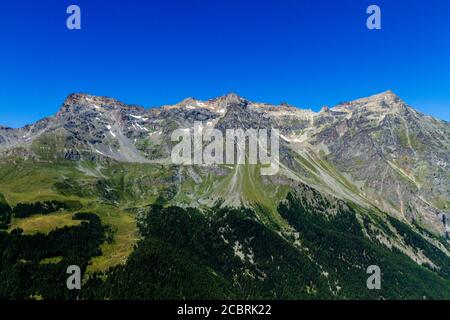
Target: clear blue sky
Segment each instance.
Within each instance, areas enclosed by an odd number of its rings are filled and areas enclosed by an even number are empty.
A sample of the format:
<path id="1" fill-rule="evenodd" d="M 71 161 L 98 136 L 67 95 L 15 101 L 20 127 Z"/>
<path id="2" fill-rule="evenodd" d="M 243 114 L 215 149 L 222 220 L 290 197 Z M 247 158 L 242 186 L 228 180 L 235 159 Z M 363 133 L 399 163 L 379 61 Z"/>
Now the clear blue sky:
<path id="1" fill-rule="evenodd" d="M 0 11 L 0 124 L 17 127 L 55 113 L 69 93 L 80 92 L 110 96 L 147 107 L 176 103 L 188 96 L 207 99 L 230 92 L 235 92 L 252 100 L 276 103 L 284 101 L 299 107 L 315 109 L 391 89 L 420 111 L 450 121 L 450 0 L 272 0 L 153 0 L 69 0 L 15 0 L 2 2 Z M 69 31 L 66 27 L 66 7 L 71 4 L 80 5 L 82 12 L 82 31 Z M 382 31 L 371 31 L 366 28 L 366 8 L 371 4 L 378 4 L 382 10 Z"/>

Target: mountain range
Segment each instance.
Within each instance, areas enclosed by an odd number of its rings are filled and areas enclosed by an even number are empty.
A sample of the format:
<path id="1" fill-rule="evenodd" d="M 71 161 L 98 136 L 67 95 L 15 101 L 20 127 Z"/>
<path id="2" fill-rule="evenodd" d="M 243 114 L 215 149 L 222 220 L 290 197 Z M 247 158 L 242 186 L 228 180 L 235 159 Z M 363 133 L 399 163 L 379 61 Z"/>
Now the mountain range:
<path id="1" fill-rule="evenodd" d="M 450 213 L 450 123 L 419 113 L 391 91 L 321 109 L 319 113 L 284 104 L 276 105 L 252 102 L 233 93 L 206 101 L 189 98 L 177 104 L 148 109 L 106 97 L 78 94 L 69 95 L 57 114 L 21 128 L 0 127 L 0 223 L 5 231 L 0 233 L 0 298 L 93 298 L 97 299 L 271 298 L 450 298 L 450 223 L 447 218 Z M 277 129 L 280 134 L 280 169 L 275 176 L 259 175 L 259 165 L 175 165 L 171 163 L 172 133 L 177 129 L 192 131 L 196 121 L 209 129 Z M 63 279 L 56 284 L 47 276 L 35 281 L 35 273 L 56 275 L 52 279 L 61 279 L 66 275 L 63 270 L 69 262 L 81 265 L 86 289 L 77 293 L 65 291 Z M 53 248 L 49 238 L 59 239 L 66 233 L 83 235 L 96 234 L 82 239 L 88 248 L 81 262 L 77 260 L 80 248 L 71 241 L 61 242 L 65 249 Z M 374 264 L 381 267 L 383 288 L 370 291 L 366 286 L 366 267 Z M 36 240 L 36 236 L 49 245 L 37 252 L 27 251 Z"/>

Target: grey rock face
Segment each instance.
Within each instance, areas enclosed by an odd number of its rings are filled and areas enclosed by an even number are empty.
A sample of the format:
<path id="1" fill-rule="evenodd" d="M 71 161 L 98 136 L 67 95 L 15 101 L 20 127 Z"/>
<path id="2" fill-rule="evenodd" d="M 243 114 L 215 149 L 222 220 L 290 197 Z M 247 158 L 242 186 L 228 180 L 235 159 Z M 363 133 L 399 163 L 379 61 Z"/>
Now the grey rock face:
<path id="1" fill-rule="evenodd" d="M 322 143 L 327 146 L 329 153 L 327 157 L 338 169 L 360 185 L 360 189 L 369 200 L 385 211 L 394 213 L 409 220 L 417 220 L 435 228 L 439 228 L 435 218 L 442 211 L 448 212 L 450 196 L 448 166 L 450 150 L 449 138 L 450 134 L 448 122 L 437 120 L 419 113 L 410 107 L 392 92 L 387 92 L 382 94 L 335 107 L 331 111 L 337 111 L 312 140 L 312 144 L 317 145 Z"/>

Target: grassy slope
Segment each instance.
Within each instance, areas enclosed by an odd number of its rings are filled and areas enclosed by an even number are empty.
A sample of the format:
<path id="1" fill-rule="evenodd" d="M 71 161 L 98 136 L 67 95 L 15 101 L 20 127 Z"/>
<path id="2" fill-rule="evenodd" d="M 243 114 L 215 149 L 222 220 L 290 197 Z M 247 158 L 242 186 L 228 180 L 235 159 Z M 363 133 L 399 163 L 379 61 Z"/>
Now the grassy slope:
<path id="1" fill-rule="evenodd" d="M 20 161 L 16 163 L 0 163 L 0 191 L 12 206 L 18 203 L 26 203 L 47 200 L 56 200 L 60 201 L 77 200 L 84 206 L 80 211 L 89 212 L 96 212 L 100 217 L 103 224 L 110 225 L 114 231 L 114 240 L 112 244 L 103 243 L 102 248 L 103 255 L 94 259 L 88 270 L 102 271 L 119 263 L 123 263 L 132 251 L 137 240 L 137 228 L 133 216 L 120 207 L 111 205 L 98 199 L 99 195 L 95 193 L 79 195 L 63 194 L 55 187 L 55 183 L 60 182 L 62 178 L 70 181 L 74 181 L 95 192 L 96 178 L 85 174 L 76 168 L 77 166 L 69 162 L 56 162 L 50 163 L 44 162 Z M 10 230 L 14 228 L 22 228 L 26 233 L 31 234 L 39 232 L 47 233 L 57 228 L 76 225 L 81 222 L 70 219 L 74 212 L 66 212 L 40 216 L 32 216 L 25 219 L 13 219 Z"/>
<path id="2" fill-rule="evenodd" d="M 61 214 L 41 215 L 34 215 L 25 219 L 21 219 L 13 218 L 10 226 L 9 231 L 19 228 L 23 230 L 25 234 L 34 234 L 39 232 L 44 233 L 48 233 L 56 228 L 60 228 L 64 226 L 75 226 L 80 224 L 82 222 L 79 220 L 72 220 L 73 213 L 59 213 Z"/>

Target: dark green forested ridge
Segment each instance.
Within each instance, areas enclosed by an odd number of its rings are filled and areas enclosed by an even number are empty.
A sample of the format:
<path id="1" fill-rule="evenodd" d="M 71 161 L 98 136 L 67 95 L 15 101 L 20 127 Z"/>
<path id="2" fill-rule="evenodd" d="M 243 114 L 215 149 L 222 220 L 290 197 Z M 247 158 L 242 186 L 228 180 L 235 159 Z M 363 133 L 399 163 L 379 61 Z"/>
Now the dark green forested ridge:
<path id="1" fill-rule="evenodd" d="M 261 223 L 253 210 L 216 207 L 205 211 L 153 204 L 140 214 L 139 223 L 141 238 L 126 264 L 116 266 L 104 273 L 85 274 L 81 291 L 70 291 L 66 289 L 67 265 L 77 264 L 85 271 L 92 257 L 101 255 L 100 245 L 106 241 L 112 241 L 110 227 L 102 225 L 98 215 L 87 213 L 74 214 L 74 219 L 82 220 L 81 225 L 57 229 L 47 234 L 24 235 L 19 228 L 10 232 L 0 232 L 0 299 L 28 299 L 32 298 L 57 299 L 289 299 L 363 299 L 450 298 L 449 258 L 404 224 L 393 218 L 387 220 L 408 243 L 422 251 L 439 269 L 418 265 L 397 249 L 389 249 L 364 235 L 375 231 L 369 228 L 375 220 L 366 215 L 361 223 L 358 208 L 339 201 L 333 202 L 312 189 L 304 193 L 290 193 L 279 207 L 279 213 L 293 229 L 288 231 Z M 367 290 L 366 267 L 375 264 L 382 269 L 382 290 Z M 376 220 L 377 225 L 383 226 L 384 220 Z M 385 224 L 381 230 L 392 230 Z"/>
<path id="2" fill-rule="evenodd" d="M 8 228 L 11 221 L 12 210 L 11 208 L 2 194 L 0 192 L 0 230 L 2 229 L 6 229 Z"/>
<path id="3" fill-rule="evenodd" d="M 11 219 L 11 209 L 8 204 L 2 203 L 0 203 L 0 229 L 6 229 L 9 227 Z"/>
<path id="4" fill-rule="evenodd" d="M 448 274 L 450 266 L 450 259 L 442 252 L 427 242 L 403 223 L 391 217 L 389 221 L 399 228 L 415 241 L 426 256 L 436 258 L 432 260 L 438 265 L 439 269 L 429 269 L 424 266 L 419 266 L 397 249 L 389 249 L 365 237 L 356 216 L 356 212 L 350 207 L 333 216 L 325 216 L 314 208 L 302 206 L 302 201 L 290 192 L 285 203 L 281 203 L 279 209 L 280 213 L 299 233 L 300 241 L 311 250 L 317 260 L 329 273 L 329 277 L 340 284 L 340 294 L 347 298 L 370 298 L 374 292 L 362 290 L 359 285 L 367 277 L 363 272 L 368 265 L 377 265 L 382 269 L 383 283 L 382 290 L 376 292 L 380 297 L 389 299 L 408 298 L 450 298 L 450 278 Z"/>
<path id="5" fill-rule="evenodd" d="M 415 263 L 408 257 L 396 249 L 391 250 L 366 238 L 352 208 L 348 207 L 328 217 L 301 206 L 302 201 L 291 194 L 279 211 L 298 232 L 299 241 L 305 249 L 301 250 L 294 247 L 287 238 L 259 223 L 251 209 L 215 209 L 205 214 L 193 209 L 153 206 L 142 220 L 141 229 L 144 238 L 139 244 L 127 265 L 118 267 L 109 273 L 109 280 L 101 283 L 98 277 L 91 278 L 90 285 L 99 292 L 99 284 L 104 298 L 141 299 L 150 297 L 159 298 L 183 298 L 186 292 L 195 292 L 194 298 L 207 298 L 300 299 L 304 298 L 323 299 L 363 299 L 450 298 L 450 278 L 435 273 Z M 192 270 L 196 267 L 203 267 L 202 277 L 214 277 L 205 288 L 204 282 L 198 281 L 203 289 L 195 285 L 198 273 L 186 278 L 178 276 L 183 273 L 184 267 L 177 262 L 169 262 L 173 252 L 178 252 L 178 256 L 186 260 L 185 264 Z M 382 289 L 373 291 L 366 288 L 366 267 L 374 264 L 379 265 L 382 271 Z M 151 254 L 153 260 L 158 262 L 150 266 L 146 261 L 147 253 Z M 319 199 L 323 205 L 327 205 L 326 199 Z M 169 272 L 163 268 L 171 264 Z M 176 290 L 172 284 L 178 279 Z M 162 276 L 155 279 L 155 274 Z M 120 290 L 125 287 L 130 289 Z"/>
<path id="6" fill-rule="evenodd" d="M 67 290 L 66 283 L 67 276 L 66 271 L 69 265 L 78 265 L 84 271 L 92 257 L 101 255 L 100 243 L 110 240 L 108 227 L 103 227 L 98 216 L 90 213 L 79 213 L 74 215 L 74 219 L 82 220 L 81 225 L 57 229 L 47 234 L 24 235 L 20 229 L 16 229 L 9 233 L 0 231 L 0 299 L 29 299 L 35 297 L 50 299 L 75 299 L 79 292 Z M 54 259 L 54 262 L 45 263 L 45 259 Z"/>
<path id="7" fill-rule="evenodd" d="M 77 201 L 70 201 L 64 202 L 52 200 L 53 201 L 47 201 L 31 203 L 18 203 L 12 210 L 14 217 L 19 218 L 24 218 L 28 217 L 32 215 L 41 214 L 48 214 L 62 210 L 66 210 L 70 209 L 75 210 L 82 208 L 81 204 Z"/>

